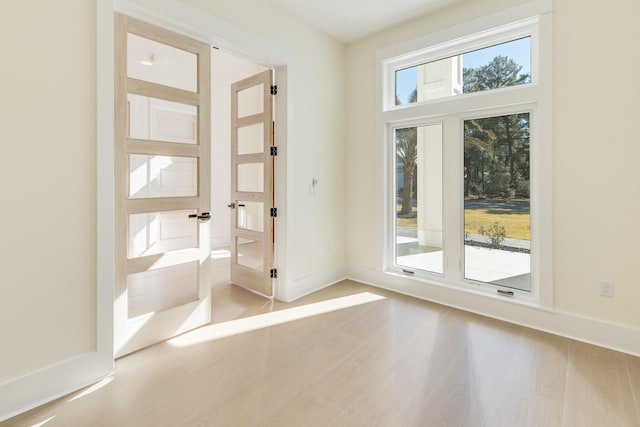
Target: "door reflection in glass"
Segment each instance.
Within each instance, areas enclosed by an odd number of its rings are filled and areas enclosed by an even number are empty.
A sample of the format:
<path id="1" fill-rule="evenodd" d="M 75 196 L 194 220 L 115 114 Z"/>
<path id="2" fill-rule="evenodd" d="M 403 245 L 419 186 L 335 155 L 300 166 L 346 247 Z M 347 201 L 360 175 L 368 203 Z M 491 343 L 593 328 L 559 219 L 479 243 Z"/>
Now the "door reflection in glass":
<path id="1" fill-rule="evenodd" d="M 237 237 L 236 240 L 236 250 L 237 256 L 236 263 L 254 270 L 262 272 L 263 270 L 263 260 L 264 246 L 263 242 L 259 241 L 241 238 Z"/>

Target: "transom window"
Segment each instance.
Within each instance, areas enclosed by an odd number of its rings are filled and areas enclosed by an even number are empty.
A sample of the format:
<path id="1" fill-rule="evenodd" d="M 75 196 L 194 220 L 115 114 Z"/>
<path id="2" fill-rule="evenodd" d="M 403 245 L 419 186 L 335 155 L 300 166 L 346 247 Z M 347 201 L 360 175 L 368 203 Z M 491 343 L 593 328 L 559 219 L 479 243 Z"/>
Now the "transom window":
<path id="1" fill-rule="evenodd" d="M 446 97 L 531 83 L 531 37 L 528 36 L 454 56 L 402 69 L 395 72 L 395 105 L 404 105 Z"/>
<path id="2" fill-rule="evenodd" d="M 540 302 L 541 280 L 550 280 L 550 269 L 541 253 L 550 246 L 550 230 L 541 228 L 550 216 L 549 180 L 544 178 L 550 166 L 550 109 L 547 67 L 540 64 L 540 58 L 550 58 L 549 51 L 541 52 L 539 16 L 524 20 L 411 50 L 419 40 L 394 48 L 394 53 L 381 58 L 383 90 L 382 110 L 379 116 L 384 136 L 386 181 L 385 215 L 387 219 L 385 269 L 389 271 L 440 284 L 484 291 L 525 300 Z"/>

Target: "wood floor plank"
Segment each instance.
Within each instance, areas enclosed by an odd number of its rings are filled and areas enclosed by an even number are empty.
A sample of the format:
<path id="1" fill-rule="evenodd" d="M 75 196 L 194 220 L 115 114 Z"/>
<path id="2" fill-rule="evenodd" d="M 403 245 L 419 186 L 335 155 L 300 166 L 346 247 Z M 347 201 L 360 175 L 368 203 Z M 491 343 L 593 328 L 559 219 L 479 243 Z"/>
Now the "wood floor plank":
<path id="1" fill-rule="evenodd" d="M 626 363 L 630 381 L 633 393 L 636 411 L 636 416 L 638 420 L 638 424 L 640 425 L 640 357 L 626 355 Z"/>
<path id="2" fill-rule="evenodd" d="M 572 341 L 570 346 L 563 425 L 568 427 L 573 426 L 579 427 L 600 426 L 639 426 L 624 355 L 620 353 L 583 343 Z"/>
<path id="3" fill-rule="evenodd" d="M 420 422 L 416 414 L 418 406 L 416 402 L 422 400 L 427 393 L 422 387 L 414 383 L 407 383 L 400 379 L 392 372 L 385 372 L 377 385 L 358 395 L 334 422 L 331 426 L 409 426 L 432 425 Z"/>
<path id="4" fill-rule="evenodd" d="M 319 396 L 304 389 L 303 391 L 278 408 L 273 413 L 257 424 L 257 426 L 266 427 L 271 426 L 275 427 L 290 426 L 321 427 L 325 427 L 331 424 L 340 414 L 340 410 L 333 404 Z"/>
<path id="5" fill-rule="evenodd" d="M 516 426 L 529 427 L 545 426 L 550 427 L 562 425 L 566 373 L 568 366 L 568 357 L 570 340 L 542 332 L 529 329 L 525 329 L 523 333 L 524 339 L 520 341 L 508 369 L 503 386 L 494 399 L 496 403 L 492 408 L 485 422 L 485 426 Z"/>
<path id="6" fill-rule="evenodd" d="M 339 330 L 334 330 L 331 334 L 323 336 L 319 334 L 318 339 L 295 352 L 291 351 L 291 357 L 284 359 L 274 367 L 284 374 L 307 384 L 311 383 L 349 358 L 358 348 L 361 342 L 359 338 L 348 334 Z"/>
<path id="7" fill-rule="evenodd" d="M 212 291 L 218 313 L 213 324 L 117 360 L 115 377 L 8 420 L 0 426 L 82 426 L 305 426 L 499 426 L 640 426 L 640 359 L 581 343 L 348 281 L 329 287 L 290 304 L 270 301 L 229 284 L 221 277 Z M 311 310 L 319 303 L 369 293 L 381 298 L 323 312 Z M 264 316 L 274 312 L 285 317 L 295 313 L 295 319 L 270 324 Z M 241 319 L 252 326 L 226 335 L 219 330 L 236 324 Z"/>
<path id="8" fill-rule="evenodd" d="M 443 374 L 451 365 L 451 361 L 459 357 L 462 352 L 466 351 L 466 329 L 471 316 L 458 310 L 451 309 L 445 312 L 431 323 L 424 322 L 418 327 L 406 333 L 412 338 L 394 349 L 398 356 L 394 361 L 393 369 L 396 374 L 405 381 L 411 382 L 433 388 L 439 381 Z"/>
<path id="9" fill-rule="evenodd" d="M 239 426 L 252 426 L 271 414 L 273 410 L 291 400 L 303 389 L 304 385 L 295 379 L 275 372 L 267 372 L 251 383 L 229 393 L 226 399 L 209 407 L 203 408 L 192 417 L 186 420 L 182 425 Z"/>
<path id="10" fill-rule="evenodd" d="M 359 396 L 368 395 L 391 377 L 393 373 L 392 367 L 394 362 L 391 349 L 380 345 L 380 341 L 376 339 L 369 339 L 356 349 L 342 362 L 307 386 L 310 391 L 318 395 L 340 408 L 344 410 Z"/>
<path id="11" fill-rule="evenodd" d="M 510 361 L 507 357 L 495 358 L 493 353 L 486 348 L 479 348 L 475 346 L 466 346 L 463 350 L 454 356 L 445 367 L 439 369 L 431 392 L 424 401 L 421 410 L 420 418 L 425 425 L 443 426 L 454 425 L 458 426 L 481 425 L 487 417 L 494 405 L 498 403 L 493 399 L 499 391 L 505 376 L 504 365 Z"/>

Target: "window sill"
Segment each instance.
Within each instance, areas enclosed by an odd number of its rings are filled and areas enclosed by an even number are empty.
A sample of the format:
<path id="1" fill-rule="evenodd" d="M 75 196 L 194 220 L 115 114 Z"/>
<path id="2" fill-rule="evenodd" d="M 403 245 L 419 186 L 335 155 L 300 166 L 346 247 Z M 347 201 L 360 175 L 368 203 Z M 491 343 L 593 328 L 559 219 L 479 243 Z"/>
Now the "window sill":
<path id="1" fill-rule="evenodd" d="M 476 285 L 464 282 L 450 282 L 423 275 L 414 276 L 405 274 L 399 271 L 387 270 L 385 274 L 392 277 L 408 280 L 422 284 L 435 287 L 434 289 L 439 290 L 438 288 L 444 290 L 462 294 L 478 296 L 496 301 L 504 302 L 538 310 L 550 313 L 556 313 L 556 310 L 542 305 L 539 300 L 531 296 L 524 296 L 522 293 L 514 291 L 515 296 L 504 296 L 497 294 L 498 287 L 492 287 L 492 289 L 486 289 L 489 285 Z M 417 297 L 424 298 L 417 295 L 412 295 Z"/>

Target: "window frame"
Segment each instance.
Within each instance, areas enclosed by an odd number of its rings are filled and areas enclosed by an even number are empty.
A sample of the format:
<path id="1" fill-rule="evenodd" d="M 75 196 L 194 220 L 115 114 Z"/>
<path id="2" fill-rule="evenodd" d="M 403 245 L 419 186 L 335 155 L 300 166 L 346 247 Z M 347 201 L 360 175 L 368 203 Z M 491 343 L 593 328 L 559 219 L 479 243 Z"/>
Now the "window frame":
<path id="1" fill-rule="evenodd" d="M 551 204 L 551 153 L 551 22 L 550 5 L 546 0 L 531 2 L 433 33 L 377 52 L 379 93 L 377 120 L 381 168 L 382 173 L 380 177 L 382 224 L 381 242 L 382 254 L 380 265 L 383 272 L 393 275 L 400 275 L 416 280 L 525 304 L 548 308 L 553 307 Z M 531 134 L 530 138 L 531 292 L 520 291 L 464 278 L 464 218 L 462 169 L 464 152 L 463 146 L 464 120 L 516 113 L 529 113 Z M 410 126 L 424 126 L 443 122 L 443 274 L 415 270 L 409 277 L 403 273 L 403 268 L 396 265 L 395 228 L 395 194 L 396 174 L 394 129 Z M 457 95 L 404 105 L 395 105 L 396 71 L 524 37 L 531 37 L 531 82 L 515 86 Z M 496 289 L 507 289 L 514 292 L 514 297 L 499 296 Z"/>
<path id="2" fill-rule="evenodd" d="M 475 96 L 487 92 L 506 91 L 518 89 L 522 86 L 538 86 L 538 71 L 534 65 L 540 63 L 537 53 L 539 49 L 538 18 L 534 17 L 459 38 L 454 40 L 423 48 L 416 51 L 385 60 L 383 64 L 385 80 L 385 92 L 383 105 L 384 111 L 410 107 L 420 104 L 437 103 L 445 99 L 454 99 Z M 531 82 L 516 86 L 512 86 L 486 91 L 469 93 L 410 104 L 395 105 L 395 80 L 396 72 L 404 69 L 429 63 L 512 41 L 531 36 Z"/>
<path id="3" fill-rule="evenodd" d="M 445 181 L 444 150 L 446 145 L 444 136 L 445 128 L 445 123 L 442 117 L 435 117 L 405 120 L 396 122 L 391 122 L 387 124 L 387 131 L 391 140 L 388 146 L 388 155 L 393 156 L 394 160 L 393 171 L 390 175 L 389 191 L 395 199 L 397 184 L 397 171 L 395 163 L 395 157 L 396 153 L 395 144 L 395 133 L 397 129 L 412 127 L 424 127 L 438 125 L 442 125 L 442 155 L 443 159 L 442 170 L 442 191 L 445 192 Z M 397 273 L 401 273 L 409 268 L 396 265 L 395 261 L 397 258 L 397 233 L 392 232 L 390 238 L 391 238 L 390 249 L 392 251 L 391 258 L 390 269 Z M 424 274 L 442 279 L 444 279 L 446 273 L 445 260 L 443 257 L 443 273 L 421 270 L 423 273 L 418 275 L 418 277 Z M 386 213 L 391 219 L 392 224 L 395 230 L 396 205 L 392 202 L 387 204 L 388 208 Z M 442 211 L 443 234 L 446 227 L 447 218 L 444 213 L 445 206 L 443 202 Z"/>

